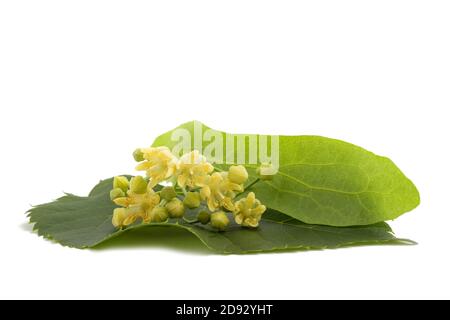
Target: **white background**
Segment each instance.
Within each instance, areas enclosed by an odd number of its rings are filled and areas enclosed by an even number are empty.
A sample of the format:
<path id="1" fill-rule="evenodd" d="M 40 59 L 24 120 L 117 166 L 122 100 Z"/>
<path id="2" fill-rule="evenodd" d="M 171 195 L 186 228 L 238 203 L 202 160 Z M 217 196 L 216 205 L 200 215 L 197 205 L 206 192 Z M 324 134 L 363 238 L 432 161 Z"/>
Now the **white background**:
<path id="1" fill-rule="evenodd" d="M 450 92 L 450 5 L 448 1 L 125 1 L 17 1 L 0 1 L 1 214 L 0 237 L 0 298 L 203 298 L 264 299 L 280 298 L 450 298 L 449 213 L 448 200 L 450 196 L 449 173 L 450 155 L 448 151 Z M 60 197 L 63 191 L 84 195 L 101 179 L 123 173 L 134 173 L 130 154 L 135 147 L 149 145 L 158 134 L 195 118 L 215 128 L 235 132 L 283 134 L 317 134 L 346 140 L 393 159 L 421 190 L 421 207 L 391 223 L 397 235 L 418 241 L 418 246 L 359 247 L 335 250 L 237 256 L 211 255 L 195 238 L 173 231 L 152 233 L 128 239 L 127 245 L 111 244 L 97 250 L 70 249 L 39 238 L 31 232 L 24 214 L 31 206 Z"/>

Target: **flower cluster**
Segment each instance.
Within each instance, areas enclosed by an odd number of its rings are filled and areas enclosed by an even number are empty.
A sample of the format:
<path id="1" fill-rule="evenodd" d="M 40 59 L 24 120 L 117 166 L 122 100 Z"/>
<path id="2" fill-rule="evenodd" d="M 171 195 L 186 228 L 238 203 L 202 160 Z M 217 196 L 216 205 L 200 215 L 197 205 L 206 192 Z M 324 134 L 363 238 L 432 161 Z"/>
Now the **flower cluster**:
<path id="1" fill-rule="evenodd" d="M 229 171 L 216 171 L 212 164 L 205 157 L 195 150 L 184 155 L 179 159 L 173 155 L 167 147 L 150 147 L 136 150 L 133 155 L 138 164 L 136 170 L 145 171 L 146 177 L 138 176 L 128 179 L 122 176 L 115 177 L 110 195 L 113 202 L 121 207 L 115 209 L 112 222 L 115 227 L 121 228 L 132 224 L 139 220 L 145 223 L 156 222 L 163 222 L 171 218 L 183 218 L 186 209 L 192 209 L 199 208 L 196 222 L 210 225 L 219 230 L 225 230 L 230 223 L 228 212 L 232 215 L 237 224 L 247 227 L 257 227 L 266 208 L 255 196 L 253 192 L 236 201 L 235 197 L 244 192 L 244 185 L 248 179 L 248 173 L 244 166 L 240 165 L 230 166 Z M 164 182 L 171 184 L 161 189 L 160 184 Z"/>

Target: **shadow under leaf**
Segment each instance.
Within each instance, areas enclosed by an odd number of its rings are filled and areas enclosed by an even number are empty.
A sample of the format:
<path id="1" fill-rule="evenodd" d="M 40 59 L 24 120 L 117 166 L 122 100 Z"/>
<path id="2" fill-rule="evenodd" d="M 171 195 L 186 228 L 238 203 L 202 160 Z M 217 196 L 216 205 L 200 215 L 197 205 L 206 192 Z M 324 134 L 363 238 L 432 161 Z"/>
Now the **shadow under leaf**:
<path id="1" fill-rule="evenodd" d="M 119 236 L 113 238 L 98 245 L 90 250 L 99 251 L 115 249 L 151 248 L 162 248 L 191 253 L 196 254 L 207 255 L 212 253 L 196 236 L 185 230 L 179 228 L 163 227 L 154 226 L 150 228 L 140 228 L 128 231 Z"/>

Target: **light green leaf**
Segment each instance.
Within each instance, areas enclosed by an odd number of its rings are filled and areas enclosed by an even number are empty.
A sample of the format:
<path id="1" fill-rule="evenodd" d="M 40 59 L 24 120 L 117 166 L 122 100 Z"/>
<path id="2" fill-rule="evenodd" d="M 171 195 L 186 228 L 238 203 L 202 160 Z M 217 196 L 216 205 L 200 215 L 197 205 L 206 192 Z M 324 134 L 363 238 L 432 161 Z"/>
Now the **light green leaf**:
<path id="1" fill-rule="evenodd" d="M 420 202 L 419 192 L 414 185 L 390 159 L 380 156 L 352 144 L 337 140 L 318 136 L 279 136 L 279 145 L 280 165 L 279 172 L 271 182 L 259 182 L 252 189 L 260 200 L 267 206 L 306 223 L 336 226 L 366 225 L 394 219 L 418 206 Z M 191 134 L 191 144 L 195 149 L 194 131 L 206 132 L 210 128 L 194 120 L 160 136 L 154 141 L 153 146 L 164 146 L 173 147 L 179 143 L 172 140 L 172 133 L 177 129 L 184 129 Z M 224 140 L 231 137 L 237 142 L 237 137 L 250 137 L 256 135 L 237 135 L 214 131 L 218 136 L 222 136 Z M 256 180 L 255 165 L 246 165 L 249 170 L 251 179 Z M 199 140 L 203 150 L 211 142 Z M 248 142 L 245 147 L 247 154 L 249 149 Z M 238 146 L 235 142 L 235 151 Z M 223 149 L 225 154 L 225 144 Z"/>
<path id="2" fill-rule="evenodd" d="M 232 224 L 226 232 L 217 232 L 209 227 L 196 223 L 192 224 L 182 220 L 171 220 L 167 223 L 149 224 L 138 224 L 121 231 L 114 228 L 111 222 L 113 210 L 116 206 L 109 200 L 109 194 L 112 184 L 112 178 L 99 183 L 91 192 L 88 197 L 80 197 L 68 194 L 53 202 L 33 207 L 29 212 L 30 222 L 35 223 L 34 229 L 42 236 L 57 241 L 63 245 L 79 248 L 86 248 L 93 247 L 109 239 L 138 228 L 149 228 L 153 226 L 164 226 L 182 228 L 194 234 L 209 248 L 220 253 L 243 253 L 269 251 L 287 249 L 312 249 L 333 248 L 358 244 L 402 244 L 411 243 L 411 241 L 396 239 L 388 225 L 384 223 L 369 226 L 353 227 L 333 227 L 304 224 L 285 215 L 272 210 L 265 213 L 259 228 L 251 230 Z M 190 212 L 187 218 L 192 218 L 195 212 Z"/>

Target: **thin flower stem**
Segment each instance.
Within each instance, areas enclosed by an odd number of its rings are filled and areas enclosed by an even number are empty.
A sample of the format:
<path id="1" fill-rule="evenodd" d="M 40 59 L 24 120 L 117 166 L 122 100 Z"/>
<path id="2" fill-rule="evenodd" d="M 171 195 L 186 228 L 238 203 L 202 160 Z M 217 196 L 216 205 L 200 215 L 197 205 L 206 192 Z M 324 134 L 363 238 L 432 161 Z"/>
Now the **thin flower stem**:
<path id="1" fill-rule="evenodd" d="M 247 186 L 245 187 L 244 192 L 251 188 L 253 186 L 260 181 L 260 178 L 257 178 L 256 180 L 251 183 Z"/>
<path id="2" fill-rule="evenodd" d="M 173 188 L 174 188 L 178 196 L 179 195 L 186 195 L 185 190 L 182 190 L 184 189 L 180 187 L 176 181 L 173 184 Z"/>

